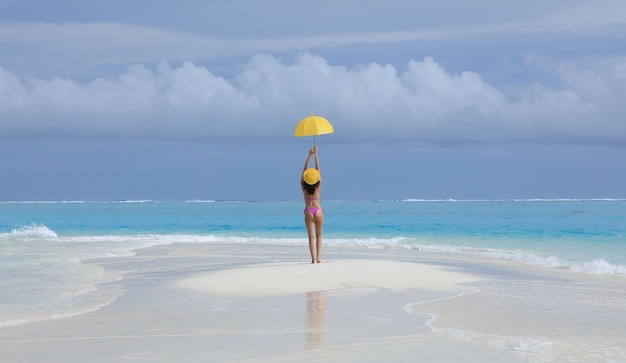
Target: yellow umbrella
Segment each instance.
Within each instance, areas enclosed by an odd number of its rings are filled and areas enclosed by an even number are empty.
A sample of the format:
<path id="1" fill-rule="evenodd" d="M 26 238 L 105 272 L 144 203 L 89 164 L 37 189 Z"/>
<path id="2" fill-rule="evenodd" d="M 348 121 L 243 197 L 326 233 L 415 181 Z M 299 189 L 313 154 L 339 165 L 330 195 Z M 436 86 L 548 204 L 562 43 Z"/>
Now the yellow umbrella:
<path id="1" fill-rule="evenodd" d="M 294 136 L 314 136 L 314 144 L 315 142 L 315 136 L 320 135 L 334 133 L 334 129 L 332 125 L 328 120 L 321 116 L 311 115 L 300 120 L 294 132 Z"/>

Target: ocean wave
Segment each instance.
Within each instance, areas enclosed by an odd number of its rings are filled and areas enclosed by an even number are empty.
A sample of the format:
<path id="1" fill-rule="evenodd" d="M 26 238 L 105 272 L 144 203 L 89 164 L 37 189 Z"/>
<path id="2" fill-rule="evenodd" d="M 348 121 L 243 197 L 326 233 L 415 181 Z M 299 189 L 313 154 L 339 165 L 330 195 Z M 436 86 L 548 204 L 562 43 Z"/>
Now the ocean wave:
<path id="1" fill-rule="evenodd" d="M 46 226 L 42 224 L 32 223 L 31 224 L 14 229 L 7 233 L 0 233 L 0 239 L 37 239 L 58 238 L 57 233 L 50 229 Z"/>
<path id="2" fill-rule="evenodd" d="M 568 262 L 556 256 L 543 256 L 529 251 L 519 250 L 502 250 L 486 248 L 480 248 L 465 246 L 437 245 L 423 245 L 405 244 L 404 248 L 428 252 L 443 253 L 458 253 L 474 255 L 499 260 L 516 262 L 528 265 L 558 269 L 563 269 L 578 273 L 587 273 L 626 276 L 626 266 L 612 264 L 601 258 L 583 262 L 579 261 L 574 261 Z M 380 246 L 373 246 L 377 248 Z"/>
<path id="3" fill-rule="evenodd" d="M 602 274 L 619 275 L 626 276 L 626 266 L 617 265 L 613 265 L 608 262 L 602 258 L 598 259 L 595 259 L 591 261 L 581 263 L 579 262 L 573 263 L 569 268 L 570 271 L 577 272 L 589 273 Z"/>
<path id="4" fill-rule="evenodd" d="M 376 238 L 325 238 L 325 244 L 333 246 L 347 246 L 362 247 L 370 249 L 403 248 L 436 253 L 457 253 L 468 254 L 500 260 L 517 262 L 528 265 L 559 269 L 565 269 L 573 272 L 603 274 L 626 276 L 626 266 L 612 264 L 603 259 L 595 259 L 587 262 L 567 261 L 563 257 L 551 256 L 542 256 L 531 251 L 521 250 L 505 250 L 465 246 L 416 244 L 413 239 L 402 237 Z M 143 236 L 137 236 L 133 238 L 139 242 L 143 241 L 144 246 L 151 239 L 153 244 L 196 243 L 215 243 L 272 244 L 305 245 L 309 240 L 305 237 L 284 237 L 278 238 L 272 237 L 235 236 L 194 235 L 157 235 L 147 238 Z"/>
<path id="5" fill-rule="evenodd" d="M 626 198 L 523 198 L 501 199 L 470 199 L 436 198 L 432 199 L 422 198 L 404 198 L 404 199 L 356 200 L 344 200 L 340 199 L 328 200 L 325 202 L 340 203 L 379 202 L 457 202 L 461 203 L 466 202 L 559 202 L 626 202 Z M 0 204 L 90 204 L 122 204 L 126 203 L 130 204 L 135 203 L 139 204 L 160 203 L 252 203 L 265 202 L 269 203 L 278 202 L 284 202 L 288 203 L 295 202 L 300 202 L 300 200 L 221 200 L 206 199 L 176 200 L 148 200 L 91 200 L 29 201 L 0 201 Z"/>
<path id="6" fill-rule="evenodd" d="M 58 237 L 56 232 L 41 224 L 34 223 L 13 230 L 8 233 L 0 233 L 0 239 L 18 239 L 25 240 L 48 239 L 56 239 L 60 242 L 73 242 L 87 246 L 92 246 L 82 252 L 88 255 L 80 257 L 110 257 L 134 255 L 136 250 L 155 246 L 185 243 L 263 244 L 306 245 L 309 240 L 304 236 L 293 237 L 289 236 L 279 237 L 200 234 L 160 234 L 64 236 Z M 484 257 L 491 259 L 516 262 L 528 265 L 567 270 L 572 272 L 617 275 L 626 276 L 626 266 L 618 264 L 613 264 L 600 257 L 585 261 L 578 261 L 568 260 L 566 256 L 545 256 L 533 251 L 523 250 L 512 250 L 443 244 L 424 244 L 412 238 L 400 237 L 377 238 L 373 237 L 347 237 L 345 238 L 325 238 L 325 244 L 331 246 L 363 247 L 370 249 L 400 248 L 428 252 L 454 254 L 466 254 Z"/>
<path id="7" fill-rule="evenodd" d="M 620 265 L 615 265 L 608 262 L 602 258 L 595 259 L 590 261 L 565 261 L 558 257 L 554 256 L 540 256 L 534 253 L 525 251 L 491 251 L 479 253 L 484 256 L 509 261 L 518 262 L 524 264 L 543 267 L 568 270 L 572 272 L 581 273 L 603 274 L 610 275 L 626 276 L 626 266 Z"/>
<path id="8" fill-rule="evenodd" d="M 78 204 L 85 203 L 84 201 L 0 201 L 0 204 Z"/>
<path id="9" fill-rule="evenodd" d="M 398 201 L 403 202 L 622 202 L 626 201 L 626 199 L 618 198 L 539 198 L 517 199 L 454 199 L 450 198 L 448 199 L 403 199 Z"/>
<path id="10" fill-rule="evenodd" d="M 568 264 L 564 262 L 559 258 L 555 256 L 540 256 L 531 252 L 519 250 L 512 251 L 500 250 L 489 250 L 487 251 L 479 252 L 480 255 L 491 258 L 509 261 L 519 262 L 524 264 L 545 267 L 562 269 L 568 267 Z"/>

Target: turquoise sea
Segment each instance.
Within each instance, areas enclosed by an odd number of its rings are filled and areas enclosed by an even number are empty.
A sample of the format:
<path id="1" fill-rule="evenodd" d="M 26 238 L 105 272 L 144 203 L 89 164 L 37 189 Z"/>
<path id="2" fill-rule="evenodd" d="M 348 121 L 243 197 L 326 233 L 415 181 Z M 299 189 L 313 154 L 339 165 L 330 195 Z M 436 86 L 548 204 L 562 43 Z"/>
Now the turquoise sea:
<path id="1" fill-rule="evenodd" d="M 71 315 L 95 309 L 114 300 L 120 293 L 101 288 L 101 284 L 121 277 L 111 276 L 89 260 L 100 258 L 129 258 L 139 248 L 178 243 L 236 243 L 301 245 L 303 262 L 309 259 L 301 201 L 183 201 L 179 202 L 139 201 L 95 202 L 71 201 L 67 202 L 0 202 L 0 322 L 0 326 Z M 347 245 L 373 249 L 388 248 L 405 249 L 410 253 L 429 251 L 454 254 L 467 254 L 563 270 L 573 273 L 606 274 L 626 277 L 626 200 L 518 200 L 496 201 L 403 200 L 399 201 L 326 201 L 322 202 L 325 213 L 324 246 Z"/>

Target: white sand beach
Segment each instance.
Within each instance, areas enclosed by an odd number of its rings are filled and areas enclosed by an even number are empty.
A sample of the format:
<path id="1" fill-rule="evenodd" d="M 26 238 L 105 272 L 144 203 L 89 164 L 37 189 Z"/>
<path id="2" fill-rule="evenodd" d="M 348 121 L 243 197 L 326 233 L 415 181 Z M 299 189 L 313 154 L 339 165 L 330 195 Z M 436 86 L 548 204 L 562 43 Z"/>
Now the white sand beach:
<path id="1" fill-rule="evenodd" d="M 263 297 L 296 295 L 319 291 L 333 292 L 346 290 L 373 291 L 384 289 L 392 291 L 405 291 L 411 289 L 434 291 L 460 292 L 468 290 L 460 284 L 478 280 L 478 278 L 429 265 L 385 260 L 335 260 L 313 265 L 302 263 L 288 263 L 253 265 L 242 268 L 213 272 L 182 279 L 176 283 L 178 287 L 202 291 L 215 296 L 240 297 Z"/>
<path id="2" fill-rule="evenodd" d="M 126 291 L 118 300 L 96 311 L 67 318 L 47 320 L 0 328 L 0 355 L 5 362 L 313 362 L 333 361 L 352 362 L 411 361 L 446 362 L 606 362 L 626 360 L 626 303 L 626 281 L 622 278 L 581 274 L 523 266 L 508 262 L 488 261 L 468 256 L 446 256 L 416 252 L 333 247 L 326 250 L 324 263 L 308 264 L 305 246 L 176 244 L 140 250 L 137 255 L 123 259 L 104 259 L 89 261 L 121 274 L 121 279 L 109 285 L 121 285 Z"/>

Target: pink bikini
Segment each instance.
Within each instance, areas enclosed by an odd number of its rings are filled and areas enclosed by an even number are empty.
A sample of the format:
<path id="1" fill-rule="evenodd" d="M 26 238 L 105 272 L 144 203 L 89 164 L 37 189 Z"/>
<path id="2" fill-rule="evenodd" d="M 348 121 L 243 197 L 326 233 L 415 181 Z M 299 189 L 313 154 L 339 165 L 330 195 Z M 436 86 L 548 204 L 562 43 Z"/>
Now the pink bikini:
<path id="1" fill-rule="evenodd" d="M 322 208 L 316 207 L 312 207 L 310 208 L 306 208 L 304 209 L 308 212 L 315 218 L 316 214 Z M 317 200 L 321 199 L 319 197 L 315 197 L 307 198 L 305 196 L 305 201 L 308 202 L 313 200 Z"/>

